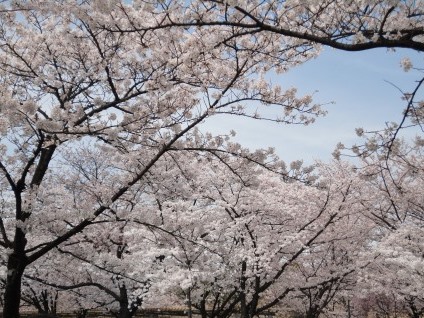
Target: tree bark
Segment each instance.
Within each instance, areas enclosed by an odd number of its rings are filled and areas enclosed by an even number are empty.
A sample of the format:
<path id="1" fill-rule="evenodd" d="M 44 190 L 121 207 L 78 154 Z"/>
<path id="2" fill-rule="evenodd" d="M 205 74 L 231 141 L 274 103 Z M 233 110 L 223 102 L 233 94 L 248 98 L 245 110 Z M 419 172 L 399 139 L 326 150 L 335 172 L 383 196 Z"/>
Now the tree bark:
<path id="1" fill-rule="evenodd" d="M 129 310 L 127 306 L 123 305 L 125 306 L 121 306 L 118 314 L 118 318 L 131 318 L 133 317 L 133 313 Z"/>
<path id="2" fill-rule="evenodd" d="M 187 316 L 188 318 L 192 318 L 192 310 L 191 293 L 191 287 L 189 287 L 187 293 L 187 308 L 188 306 Z"/>
<path id="3" fill-rule="evenodd" d="M 242 264 L 242 274 L 240 280 L 240 291 L 241 289 L 240 296 L 240 318 L 247 318 L 246 298 L 245 290 L 246 288 L 246 279 L 245 275 L 247 267 L 246 261 L 243 261 Z"/>
<path id="4" fill-rule="evenodd" d="M 13 244 L 13 252 L 8 258 L 6 283 L 4 297 L 3 317 L 12 318 L 20 318 L 19 311 L 21 297 L 22 276 L 28 263 L 28 259 L 25 253 L 25 249 L 27 242 L 25 232 L 20 228 L 16 226 Z M 40 158 L 30 184 L 31 188 L 40 185 L 56 148 L 55 144 L 46 148 L 41 148 L 42 144 L 41 141 L 39 145 L 40 153 Z M 28 171 L 24 171 L 20 180 L 14 186 L 14 192 L 16 203 L 16 220 L 18 221 L 25 222 L 30 215 L 29 211 L 24 211 L 22 207 L 22 194 L 26 189 L 25 179 Z M 36 158 L 36 155 L 29 163 L 28 167 L 31 166 Z"/>
<path id="5" fill-rule="evenodd" d="M 310 307 L 307 312 L 305 316 L 307 317 L 305 318 L 317 318 L 319 317 L 321 312 L 320 313 L 320 309 L 316 306 L 312 306 L 314 307 Z"/>
<path id="6" fill-rule="evenodd" d="M 3 317 L 14 318 L 20 318 L 19 312 L 21 296 L 21 289 L 22 277 L 24 272 L 25 266 L 16 256 L 12 254 L 9 258 L 8 265 L 8 273 L 6 281 L 6 285 L 5 289 L 4 300 Z"/>
<path id="7" fill-rule="evenodd" d="M 13 252 L 8 256 L 6 285 L 5 287 L 4 300 L 3 317 L 12 318 L 20 318 L 19 312 L 21 297 L 22 276 L 27 265 L 27 259 L 25 253 L 25 248 L 27 241 L 24 232 L 20 228 L 16 228 L 15 232 L 15 236 Z"/>
<path id="8" fill-rule="evenodd" d="M 129 307 L 129 303 L 127 290 L 125 284 L 124 284 L 119 287 L 120 294 L 119 305 L 120 306 L 119 311 L 117 317 L 120 318 L 132 318 L 135 313 L 135 311 L 130 309 Z"/>

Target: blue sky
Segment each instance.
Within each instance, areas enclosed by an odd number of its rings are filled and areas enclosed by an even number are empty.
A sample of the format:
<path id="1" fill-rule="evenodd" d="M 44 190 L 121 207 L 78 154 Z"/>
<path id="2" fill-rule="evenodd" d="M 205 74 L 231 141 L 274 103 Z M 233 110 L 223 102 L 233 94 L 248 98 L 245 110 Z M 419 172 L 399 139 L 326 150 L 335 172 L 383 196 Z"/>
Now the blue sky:
<path id="1" fill-rule="evenodd" d="M 405 102 L 401 100 L 402 95 L 394 85 L 405 91 L 412 91 L 416 81 L 424 74 L 414 71 L 404 72 L 400 65 L 400 60 L 408 56 L 416 67 L 422 67 L 424 55 L 410 50 L 398 50 L 394 52 L 389 52 L 385 49 L 360 52 L 341 52 L 326 47 L 320 56 L 284 74 L 272 76 L 272 81 L 280 83 L 284 88 L 297 87 L 300 94 L 316 92 L 313 99 L 319 103 L 336 102 L 325 106 L 328 111 L 328 116 L 319 119 L 313 124 L 309 126 L 286 126 L 279 124 L 222 116 L 211 120 L 204 124 L 204 129 L 217 133 L 226 133 L 233 128 L 237 133 L 236 140 L 252 149 L 273 146 L 280 157 L 286 161 L 302 159 L 307 163 L 311 163 L 316 159 L 329 160 L 337 143 L 341 142 L 347 146 L 359 141 L 355 133 L 355 128 L 361 127 L 368 131 L 383 128 L 386 122 L 394 121 L 398 122 L 401 118 Z"/>

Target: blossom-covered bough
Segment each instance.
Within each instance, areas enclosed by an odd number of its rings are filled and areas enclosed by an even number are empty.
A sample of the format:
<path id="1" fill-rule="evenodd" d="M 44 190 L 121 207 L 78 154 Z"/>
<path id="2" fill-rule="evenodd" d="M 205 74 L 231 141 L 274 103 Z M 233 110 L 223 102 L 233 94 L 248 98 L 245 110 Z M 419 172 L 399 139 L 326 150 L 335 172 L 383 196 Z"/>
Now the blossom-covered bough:
<path id="1" fill-rule="evenodd" d="M 236 36 L 243 36 L 248 35 L 254 38 L 277 33 L 280 46 L 288 38 L 297 38 L 305 43 L 316 43 L 347 51 L 358 51 L 379 48 L 406 48 L 420 51 L 424 50 L 423 38 L 424 34 L 423 24 L 424 18 L 423 5 L 422 1 L 407 0 L 401 1 L 379 0 L 371 2 L 357 1 L 327 0 L 318 2 L 293 0 L 286 1 L 268 0 L 264 1 L 228 0 L 209 0 L 200 2 L 192 1 L 183 3 L 165 2 L 158 3 L 141 1 L 134 1 L 141 9 L 144 5 L 150 9 L 154 6 L 163 10 L 170 10 L 164 14 L 158 14 L 155 22 L 164 28 L 178 25 L 186 27 L 197 26 L 219 26 L 235 28 L 239 30 Z M 120 32 L 144 32 L 150 28 L 138 23 L 143 21 L 138 15 L 133 15 L 133 10 L 126 11 L 130 26 L 127 28 L 108 26 L 106 28 Z M 172 9 L 176 7 L 184 7 L 186 15 L 181 16 L 172 15 Z"/>
<path id="2" fill-rule="evenodd" d="M 225 23 L 234 21 L 234 16 L 242 23 L 244 28 L 249 28 L 256 32 L 274 32 L 284 36 L 293 37 L 347 51 L 359 51 L 382 47 L 387 48 L 407 48 L 419 51 L 424 51 L 423 37 L 424 33 L 423 25 L 424 19 L 423 5 L 422 1 L 395 1 L 379 0 L 370 2 L 360 1 L 327 0 L 318 2 L 308 1 L 211 1 L 210 2 L 225 6 L 225 10 L 239 14 L 225 14 Z"/>
<path id="3" fill-rule="evenodd" d="M 29 1 L 2 1 L 0 11 L 0 181 L 1 211 L 0 218 L 1 280 L 4 291 L 3 316 L 12 318 L 19 317 L 22 277 L 28 268 L 65 243 L 81 239 L 85 230 L 124 219 L 135 199 L 145 200 L 150 188 L 166 189 L 173 175 L 164 170 L 168 161 L 180 162 L 181 171 L 189 171 L 190 163 L 181 159 L 187 151 L 216 159 L 234 173 L 238 172 L 229 162 L 231 157 L 243 158 L 288 178 L 289 174 L 283 163 L 275 158 L 272 151 L 262 150 L 253 153 L 232 142 L 228 137 L 201 133 L 196 127 L 209 117 L 221 114 L 260 118 L 260 104 L 280 109 L 279 115 L 269 119 L 277 122 L 307 124 L 324 113 L 318 105 L 314 105 L 310 96 L 298 97 L 295 89 L 284 90 L 266 80 L 266 73 L 272 69 L 281 73 L 318 55 L 321 44 L 345 50 L 362 50 L 380 47 L 423 50 L 423 24 L 422 1 L 375 1 L 371 4 L 358 1 L 241 1 L 122 1 L 33 0 Z M 202 175 L 199 169 L 181 177 L 195 178 Z"/>

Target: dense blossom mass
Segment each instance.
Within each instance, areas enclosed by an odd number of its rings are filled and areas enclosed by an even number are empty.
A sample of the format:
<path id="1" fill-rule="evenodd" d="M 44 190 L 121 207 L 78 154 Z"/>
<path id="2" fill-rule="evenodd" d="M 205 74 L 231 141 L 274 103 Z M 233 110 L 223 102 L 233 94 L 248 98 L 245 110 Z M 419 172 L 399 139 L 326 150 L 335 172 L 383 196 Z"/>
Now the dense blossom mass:
<path id="1" fill-rule="evenodd" d="M 220 136 L 203 131 L 201 124 L 214 116 L 232 116 L 249 120 L 267 120 L 285 124 L 311 124 L 327 112 L 308 95 L 299 96 L 295 88 L 285 88 L 268 80 L 270 71 L 282 75 L 290 69 L 318 56 L 323 45 L 351 52 L 376 48 L 424 50 L 424 2 L 420 0 L 388 1 L 335 0 L 315 1 L 282 0 L 250 1 L 206 1 L 20 0 L 0 2 L 0 292 L 4 317 L 19 318 L 20 307 L 29 306 L 40 313 L 75 312 L 82 318 L 90 309 L 101 309 L 121 318 L 131 318 L 139 309 L 167 305 L 185 306 L 189 317 L 196 313 L 204 318 L 253 317 L 283 310 L 311 317 L 364 315 L 371 310 L 420 318 L 424 312 L 423 282 L 424 170 L 422 129 L 424 102 L 419 99 L 423 72 L 407 58 L 399 62 L 405 71 L 414 71 L 421 76 L 404 98 L 399 123 L 389 123 L 379 131 L 355 130 L 364 143 L 347 147 L 338 144 L 333 162 L 304 167 L 301 160 L 287 164 L 274 155 L 274 149 L 249 150 L 233 140 L 234 130 Z M 402 131 L 413 126 L 421 133 L 413 141 L 400 138 Z M 343 155 L 355 156 L 354 163 L 344 162 Z"/>

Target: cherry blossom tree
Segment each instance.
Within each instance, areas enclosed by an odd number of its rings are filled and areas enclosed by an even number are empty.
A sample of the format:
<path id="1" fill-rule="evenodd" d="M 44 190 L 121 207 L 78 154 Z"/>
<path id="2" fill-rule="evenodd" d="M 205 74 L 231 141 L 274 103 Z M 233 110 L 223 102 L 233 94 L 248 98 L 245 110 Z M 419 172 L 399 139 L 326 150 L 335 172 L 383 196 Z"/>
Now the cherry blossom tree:
<path id="1" fill-rule="evenodd" d="M 380 244 L 376 252 L 379 254 L 377 260 L 364 274 L 364 283 L 370 290 L 388 297 L 393 297 L 402 311 L 406 313 L 412 318 L 420 318 L 424 313 L 424 299 L 422 295 L 423 270 L 423 254 L 422 229 L 414 225 L 408 225 L 404 224 L 397 230 L 390 233 Z"/>
<path id="2" fill-rule="evenodd" d="M 118 33 L 106 30 L 105 25 L 126 29 L 131 25 L 123 10 L 133 5 L 101 1 L 81 2 L 73 1 L 18 1 L 4 4 L 1 13 L 1 31 L 0 74 L 2 88 L 1 105 L 2 202 L 1 229 L 5 271 L 4 316 L 18 318 L 22 276 L 27 267 L 67 240 L 91 226 L 122 202 L 129 191 L 135 187 L 139 189 L 147 176 L 152 173 L 159 160 L 171 160 L 170 149 L 190 148 L 199 150 L 203 147 L 219 149 L 248 157 L 237 148 L 223 149 L 221 142 L 193 131 L 194 127 L 216 113 L 232 114 L 256 118 L 261 116 L 241 103 L 249 101 L 282 107 L 282 115 L 271 120 L 289 123 L 310 123 L 316 115 L 323 114 L 318 106 L 311 104 L 311 97 L 297 98 L 293 89 L 285 91 L 268 83 L 258 74 L 276 65 L 294 65 L 313 56 L 309 49 L 295 41 L 284 50 L 279 50 L 272 42 L 260 39 L 245 43 L 218 26 L 206 29 L 196 28 L 163 28 L 154 22 L 162 18 L 184 16 L 185 10 L 179 3 L 162 5 L 159 11 L 150 7 L 133 11 L 145 22 L 146 32 Z M 72 179 L 72 167 L 62 160 L 70 149 L 79 150 L 82 145 L 95 143 L 101 157 L 110 157 L 114 162 L 108 171 L 110 178 L 97 178 L 95 166 L 85 182 L 75 179 L 72 189 L 65 184 Z M 85 161 L 83 151 L 80 155 L 82 166 L 90 165 L 90 158 Z M 258 160 L 267 158 L 264 151 Z"/>
<path id="3" fill-rule="evenodd" d="M 358 133 L 366 138 L 364 144 L 360 146 L 355 146 L 351 149 L 360 159 L 357 170 L 362 177 L 364 186 L 368 189 L 368 195 L 362 198 L 363 205 L 368 208 L 364 215 L 378 225 L 373 241 L 368 250 L 362 257 L 375 259 L 370 266 L 363 269 L 358 282 L 358 292 L 370 297 L 378 310 L 385 311 L 388 315 L 390 310 L 406 313 L 411 317 L 420 317 L 423 313 L 423 300 L 419 291 L 422 290 L 422 254 L 423 202 L 421 193 L 423 178 L 423 148 L 421 131 L 412 141 L 402 137 L 403 129 L 421 126 L 422 116 L 419 111 L 421 102 L 414 100 L 419 97 L 414 95 L 405 98 L 407 105 L 400 124 L 392 123 L 380 131 L 368 132 L 358 129 Z M 416 89 L 422 84 L 418 83 Z"/>
<path id="4" fill-rule="evenodd" d="M 372 156 L 366 156 L 366 164 L 362 172 L 367 176 L 367 181 L 373 185 L 372 193 L 376 194 L 372 196 L 363 204 L 373 205 L 373 209 L 369 217 L 380 225 L 380 236 L 370 254 L 377 258 L 375 263 L 363 272 L 364 279 L 369 289 L 386 297 L 394 297 L 402 309 L 412 317 L 419 317 L 423 315 L 424 304 L 420 293 L 422 280 L 423 255 L 422 251 L 423 205 L 421 192 L 423 178 L 422 161 L 423 163 L 422 147 L 419 143 L 409 144 L 397 139 L 392 139 L 390 148 L 378 146 Z M 383 154 L 383 156 L 375 156 L 376 153 Z"/>
<path id="5" fill-rule="evenodd" d="M 339 286 L 334 291 L 339 292 L 354 282 L 353 274 L 360 265 L 352 259 L 361 252 L 373 226 L 362 214 L 363 207 L 358 197 L 363 188 L 357 175 L 351 168 L 351 173 L 340 174 L 348 169 L 330 169 L 323 171 L 319 187 L 282 179 L 274 174 L 259 170 L 252 165 L 226 161 L 229 166 L 223 168 L 218 165 L 211 170 L 200 161 L 209 176 L 201 178 L 200 183 L 193 183 L 187 197 L 176 200 L 159 200 L 163 218 L 157 219 L 161 229 L 162 249 L 157 256 L 161 255 L 164 271 L 157 273 L 158 288 L 165 294 L 181 295 L 182 301 L 186 299 L 189 306 L 198 310 L 203 317 L 227 317 L 235 313 L 248 317 L 267 312 L 281 304 L 293 294 L 310 291 L 314 292 L 332 284 Z M 330 289 L 330 301 L 336 294 Z M 149 227 L 148 221 L 139 222 Z M 231 169 L 232 174 L 227 173 L 226 169 Z M 318 309 L 323 311 L 325 304 Z"/>
<path id="6" fill-rule="evenodd" d="M 145 242 L 141 241 L 136 242 L 144 249 L 145 253 L 134 253 L 137 247 L 125 242 L 124 235 L 125 222 L 122 222 L 117 230 L 121 234 L 116 236 L 111 223 L 108 228 L 104 222 L 101 227 L 92 227 L 93 237 L 88 234 L 70 241 L 57 249 L 55 253 L 51 253 L 43 265 L 36 268 L 29 268 L 24 276 L 29 286 L 40 284 L 44 286 L 52 287 L 61 292 L 61 298 L 58 302 L 62 311 L 70 312 L 75 310 L 75 303 L 79 302 L 85 309 L 100 308 L 108 311 L 116 317 L 121 318 L 131 318 L 142 304 L 146 293 L 149 289 L 150 283 L 146 274 L 151 272 L 154 261 L 150 261 L 149 254 Z"/>
<path id="7" fill-rule="evenodd" d="M 48 315 L 50 314 L 55 315 L 57 311 L 58 291 L 44 286 L 39 292 L 38 288 L 33 288 L 32 284 L 28 286 L 28 291 L 22 294 L 22 300 L 27 304 L 36 308 L 39 314 Z"/>
<path id="8" fill-rule="evenodd" d="M 220 136 L 200 133 L 195 127 L 211 116 L 222 114 L 261 118 L 260 103 L 281 109 L 281 115 L 274 118 L 264 118 L 278 122 L 308 124 L 323 113 L 319 106 L 313 104 L 310 96 L 298 98 L 295 89 L 285 90 L 266 81 L 266 72 L 272 69 L 282 72 L 317 55 L 320 43 L 347 50 L 361 50 L 379 47 L 404 47 L 422 51 L 422 1 L 377 1 L 371 5 L 358 1 L 325 1 L 319 4 L 308 1 L 134 1 L 130 3 L 111 1 L 25 1 L 1 2 L 0 15 L 0 82 L 1 88 L 0 127 L 1 213 L 0 217 L 2 279 L 4 283 L 4 315 L 12 318 L 19 317 L 22 278 L 27 268 L 57 247 L 109 217 L 137 193 L 144 191 L 149 179 L 156 175 L 165 189 L 168 175 L 160 169 L 179 152 L 189 151 L 207 153 L 225 162 L 232 156 L 246 158 L 283 175 L 288 175 L 282 164 L 273 160 L 270 151 L 250 152 Z M 94 147 L 101 158 L 108 158 L 106 169 L 100 169 L 84 151 L 86 144 Z M 70 153 L 75 153 L 81 161 L 65 161 Z M 256 308 L 255 300 L 248 305 Z"/>
<path id="9" fill-rule="evenodd" d="M 297 263 L 296 278 L 299 282 L 299 288 L 283 304 L 294 311 L 303 313 L 305 317 L 317 318 L 323 314 L 340 316 L 333 311 L 338 310 L 345 297 L 350 297 L 350 291 L 356 287 L 358 273 L 363 267 L 367 267 L 373 259 L 363 262 L 360 256 L 364 251 L 372 238 L 371 234 L 375 226 L 363 216 L 361 209 L 351 210 L 349 215 L 331 225 L 330 229 L 311 248 L 308 255 L 302 259 L 302 263 Z"/>

